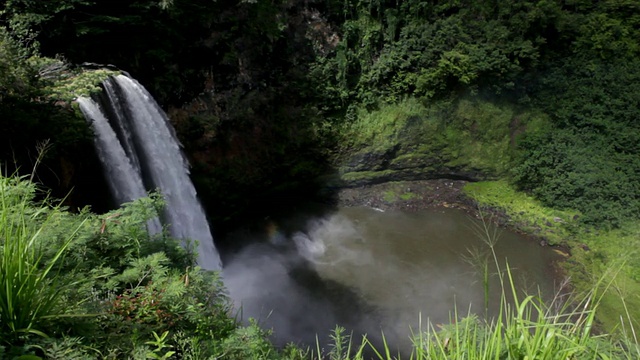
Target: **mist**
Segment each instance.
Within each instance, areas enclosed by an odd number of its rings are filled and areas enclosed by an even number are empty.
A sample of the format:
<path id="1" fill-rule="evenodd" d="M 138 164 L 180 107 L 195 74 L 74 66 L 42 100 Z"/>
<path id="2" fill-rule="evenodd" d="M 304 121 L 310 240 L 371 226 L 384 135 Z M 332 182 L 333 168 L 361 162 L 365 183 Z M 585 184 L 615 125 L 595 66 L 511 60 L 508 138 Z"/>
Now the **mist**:
<path id="1" fill-rule="evenodd" d="M 405 352 L 410 348 L 412 335 L 427 329 L 428 324 L 450 323 L 453 314 L 484 313 L 484 293 L 478 272 L 463 257 L 469 248 L 481 245 L 469 225 L 471 220 L 463 214 L 455 212 L 429 211 L 419 213 L 383 212 L 367 208 L 345 208 L 324 216 L 307 217 L 302 221 L 272 220 L 262 230 L 253 232 L 241 231 L 233 236 L 249 244 L 228 257 L 223 273 L 224 280 L 239 315 L 244 322 L 253 317 L 264 328 L 274 330 L 273 341 L 280 347 L 291 341 L 301 345 L 315 346 L 317 338 L 323 348 L 328 344 L 331 330 L 340 325 L 353 335 L 355 344 L 359 344 L 364 334 L 375 343 L 379 343 L 383 333 L 392 348 Z M 518 264 L 518 271 L 534 275 L 528 281 L 543 281 L 550 278 L 545 271 L 551 259 L 540 247 L 517 235 L 506 232 L 497 249 L 500 258 L 509 258 L 511 263 Z M 492 294 L 495 302 L 499 295 Z"/>

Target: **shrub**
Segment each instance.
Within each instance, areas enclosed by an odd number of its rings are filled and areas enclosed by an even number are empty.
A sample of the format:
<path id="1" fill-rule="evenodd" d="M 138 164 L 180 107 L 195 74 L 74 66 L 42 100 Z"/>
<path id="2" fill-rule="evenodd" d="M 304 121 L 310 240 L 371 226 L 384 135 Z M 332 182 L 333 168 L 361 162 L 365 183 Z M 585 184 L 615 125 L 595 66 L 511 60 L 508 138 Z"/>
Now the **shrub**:
<path id="1" fill-rule="evenodd" d="M 45 258 L 45 250 L 51 243 L 45 234 L 48 227 L 55 225 L 55 218 L 60 209 L 32 203 L 35 193 L 35 185 L 23 179 L 0 177 L 0 338 L 9 342 L 14 342 L 30 334 L 44 335 L 44 325 L 47 321 L 62 316 L 65 312 L 61 303 L 65 291 L 76 284 L 65 279 L 55 270 L 56 265 L 62 261 L 71 242 L 76 235 L 79 228 L 70 228 L 60 246 L 54 249 L 50 258 Z"/>

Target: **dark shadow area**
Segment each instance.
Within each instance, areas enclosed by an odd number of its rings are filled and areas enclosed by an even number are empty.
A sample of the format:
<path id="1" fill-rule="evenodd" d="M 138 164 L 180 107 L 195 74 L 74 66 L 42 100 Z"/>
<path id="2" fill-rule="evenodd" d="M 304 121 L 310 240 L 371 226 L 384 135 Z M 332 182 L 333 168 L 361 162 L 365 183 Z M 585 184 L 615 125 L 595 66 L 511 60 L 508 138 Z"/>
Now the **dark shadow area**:
<path id="1" fill-rule="evenodd" d="M 5 175 L 21 175 L 31 177 L 40 186 L 42 197 L 49 195 L 56 199 L 64 199 L 63 204 L 73 210 L 77 210 L 86 206 L 91 206 L 92 210 L 100 213 L 111 209 L 113 205 L 104 179 L 102 167 L 95 151 L 89 128 L 83 119 L 77 116 L 71 108 L 47 103 L 32 102 L 25 99 L 4 98 L 0 106 L 0 174 Z"/>

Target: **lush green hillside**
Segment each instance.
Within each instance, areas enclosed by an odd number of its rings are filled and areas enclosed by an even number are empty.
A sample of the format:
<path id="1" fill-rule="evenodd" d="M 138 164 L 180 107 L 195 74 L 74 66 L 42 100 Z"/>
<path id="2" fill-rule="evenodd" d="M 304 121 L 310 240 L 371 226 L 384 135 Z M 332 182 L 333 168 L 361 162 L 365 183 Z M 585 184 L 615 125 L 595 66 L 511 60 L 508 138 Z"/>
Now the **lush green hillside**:
<path id="1" fill-rule="evenodd" d="M 549 119 L 545 125 L 526 130 L 526 120 L 514 114 L 510 124 L 500 122 L 498 114 L 471 112 L 439 122 L 448 134 L 468 146 L 467 150 L 495 168 L 485 172 L 491 175 L 502 166 L 512 150 L 520 152 L 510 164 L 514 171 L 501 176 L 513 180 L 520 189 L 532 192 L 548 206 L 577 209 L 583 213 L 582 221 L 604 227 L 615 227 L 625 220 L 636 219 L 639 213 L 638 138 L 640 92 L 639 39 L 640 10 L 634 1 L 606 1 L 597 3 L 574 1 L 527 1 L 490 3 L 470 1 L 430 2 L 407 1 L 402 3 L 333 1 L 329 18 L 340 24 L 341 38 L 330 57 L 320 57 L 311 67 L 325 115 L 350 128 L 357 126 L 377 131 L 375 120 L 368 124 L 363 112 L 381 108 L 380 114 L 389 114 L 386 104 L 406 103 L 405 98 L 415 98 L 429 109 L 441 107 L 439 99 L 451 99 L 448 111 L 461 113 L 461 100 L 470 96 L 498 107 L 506 102 L 518 107 L 520 112 L 544 114 Z M 518 138 L 508 147 L 476 151 L 474 139 L 464 138 L 464 133 L 482 127 L 487 117 L 492 118 L 491 131 L 504 133 L 516 127 Z M 425 147 L 439 142 L 432 138 L 424 138 Z M 493 135 L 484 129 L 479 131 L 485 138 Z M 445 146 L 443 152 L 457 150 L 455 146 Z M 382 144 L 390 138 L 385 136 L 375 144 Z M 491 139 L 496 147 L 500 139 Z"/>
<path id="2" fill-rule="evenodd" d="M 612 264 L 625 263 L 618 282 L 623 285 L 605 297 L 602 319 L 608 328 L 614 328 L 624 310 L 619 300 L 621 296 L 634 305 L 639 302 L 636 258 L 640 197 L 639 133 L 640 105 L 639 57 L 640 5 L 632 1 L 581 2 L 577 1 L 473 2 L 336 2 L 330 2 L 328 19 L 340 26 L 341 39 L 330 56 L 319 58 L 311 67 L 322 111 L 338 130 L 341 179 L 348 184 L 417 177 L 459 177 L 475 179 L 501 179 L 500 186 L 480 187 L 468 193 L 472 196 L 477 192 L 479 202 L 505 210 L 519 228 L 572 248 L 573 257 L 566 266 L 578 289 L 588 289 Z M 531 199 L 546 215 L 519 198 Z M 631 305 L 634 321 L 640 316 Z"/>
<path id="3" fill-rule="evenodd" d="M 377 108 L 387 118 L 395 106 L 411 103 L 439 113 L 439 129 L 447 132 L 447 140 L 424 137 L 422 145 L 454 154 L 434 166 L 446 166 L 509 178 L 521 189 L 532 193 L 549 206 L 580 210 L 583 222 L 611 228 L 639 214 L 638 144 L 639 14 L 636 1 L 610 0 L 596 3 L 576 0 L 497 2 L 454 1 L 436 2 L 331 1 L 300 4 L 284 2 L 242 2 L 236 6 L 227 2 L 138 0 L 117 8 L 103 1 L 65 0 L 52 7 L 29 1 L 6 2 L 0 15 L 6 40 L 18 44 L 2 60 L 16 70 L 4 77 L 3 103 L 38 98 L 32 91 L 34 79 L 45 77 L 48 68 L 41 66 L 33 73 L 23 66 L 28 56 L 41 49 L 47 56 L 61 54 L 73 62 L 91 61 L 115 64 L 140 78 L 162 102 L 177 104 L 199 98 L 175 114 L 181 136 L 195 159 L 196 175 L 209 202 L 221 201 L 230 206 L 245 199 L 223 199 L 215 195 L 234 182 L 244 185 L 241 192 L 256 197 L 267 187 L 290 189 L 320 174 L 330 158 L 323 148 L 342 150 L 352 145 L 341 141 L 358 127 L 370 127 L 364 133 L 376 131 Z M 515 112 L 509 122 L 512 140 L 510 146 L 477 151 L 472 132 L 489 125 L 496 134 L 481 130 L 484 141 L 507 130 L 494 122 L 491 106 Z M 526 131 L 527 114 L 549 117 L 547 125 Z M 2 117 L 39 119 L 33 107 Z M 468 164 L 454 155 L 467 151 L 477 157 Z M 70 127 L 56 119 L 45 124 L 64 129 Z M 74 143 L 68 135 L 55 143 Z M 431 121 L 420 127 L 423 131 L 435 123 Z M 120 41 L 122 32 L 127 32 L 127 42 Z M 469 142 L 469 147 L 446 146 Z M 390 138 L 376 142 L 382 147 Z M 513 171 L 505 174 L 506 162 Z"/>

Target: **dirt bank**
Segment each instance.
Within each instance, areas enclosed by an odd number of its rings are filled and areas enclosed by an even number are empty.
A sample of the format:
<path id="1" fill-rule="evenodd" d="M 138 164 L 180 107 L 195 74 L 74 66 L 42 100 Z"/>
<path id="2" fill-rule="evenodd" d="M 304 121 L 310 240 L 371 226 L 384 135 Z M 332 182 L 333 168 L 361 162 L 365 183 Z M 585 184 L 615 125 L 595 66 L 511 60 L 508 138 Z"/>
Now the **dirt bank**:
<path id="1" fill-rule="evenodd" d="M 409 181 L 388 182 L 380 184 L 341 189 L 338 193 L 338 202 L 340 206 L 367 206 L 384 210 L 395 210 L 416 211 L 427 208 L 442 207 L 450 207 L 468 209 L 473 208 L 473 201 L 464 195 L 462 189 L 467 182 L 460 180 L 439 179 L 435 180 Z"/>

